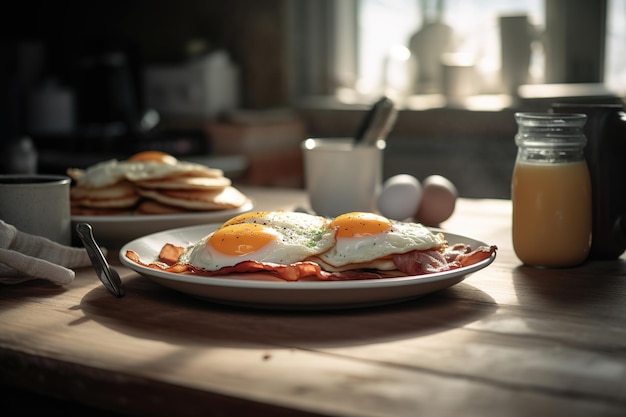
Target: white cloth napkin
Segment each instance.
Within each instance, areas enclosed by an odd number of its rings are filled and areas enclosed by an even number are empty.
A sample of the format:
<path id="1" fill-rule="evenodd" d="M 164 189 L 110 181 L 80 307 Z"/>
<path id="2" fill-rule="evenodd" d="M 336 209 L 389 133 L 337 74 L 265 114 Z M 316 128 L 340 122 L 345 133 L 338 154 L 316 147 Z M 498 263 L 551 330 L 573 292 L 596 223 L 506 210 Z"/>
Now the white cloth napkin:
<path id="1" fill-rule="evenodd" d="M 13 226 L 0 220 L 0 283 L 9 284 L 15 284 L 34 279 L 45 279 L 59 285 L 69 284 L 75 279 L 75 273 L 71 268 L 90 266 L 91 262 L 85 249 L 81 248 L 65 246 L 45 238 L 25 233 L 18 230 Z"/>

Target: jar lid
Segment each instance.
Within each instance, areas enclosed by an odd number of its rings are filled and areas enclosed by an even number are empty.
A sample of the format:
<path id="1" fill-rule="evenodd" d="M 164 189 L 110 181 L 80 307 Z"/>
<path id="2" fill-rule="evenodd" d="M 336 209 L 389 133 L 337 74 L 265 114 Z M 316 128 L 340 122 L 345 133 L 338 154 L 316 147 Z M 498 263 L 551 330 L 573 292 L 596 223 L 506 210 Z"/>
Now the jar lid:
<path id="1" fill-rule="evenodd" d="M 586 122 L 587 116 L 581 113 L 551 113 L 529 112 L 516 112 L 515 117 L 516 121 L 527 126 L 551 126 L 558 127 L 562 126 L 567 127 L 583 127 Z"/>
<path id="2" fill-rule="evenodd" d="M 586 114 L 570 113 L 545 113 L 519 112 L 515 114 L 515 118 L 518 125 L 518 132 L 515 137 L 515 141 L 518 146 L 553 147 L 578 147 L 585 146 L 587 141 L 583 131 L 587 118 Z"/>

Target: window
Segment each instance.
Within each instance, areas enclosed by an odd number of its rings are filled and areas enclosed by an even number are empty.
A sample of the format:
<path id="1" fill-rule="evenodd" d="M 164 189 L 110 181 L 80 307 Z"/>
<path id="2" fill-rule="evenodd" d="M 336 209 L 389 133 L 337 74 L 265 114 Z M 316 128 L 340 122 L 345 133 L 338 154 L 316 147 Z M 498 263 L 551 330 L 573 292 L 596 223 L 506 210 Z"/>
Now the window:
<path id="1" fill-rule="evenodd" d="M 607 46 L 605 82 L 612 90 L 619 92 L 624 96 L 626 93 L 626 0 L 609 0 L 608 5 L 608 12 L 607 33 L 606 38 Z"/>
<path id="2" fill-rule="evenodd" d="M 365 94 L 376 93 L 381 87 L 381 83 L 394 85 L 393 79 L 386 79 L 385 71 L 391 72 L 388 77 L 397 79 L 397 67 L 402 65 L 402 60 L 415 59 L 414 65 L 406 65 L 406 70 L 416 72 L 418 81 L 405 80 L 405 87 L 424 93 L 440 91 L 438 77 L 441 73 L 440 64 L 440 53 L 461 53 L 466 61 L 475 65 L 481 92 L 498 92 L 498 86 L 493 81 L 497 79 L 500 67 L 499 16 L 511 17 L 512 25 L 516 25 L 517 16 L 528 20 L 529 29 L 537 34 L 532 40 L 533 44 L 537 44 L 539 34 L 544 28 L 544 0 L 360 0 L 358 13 L 359 29 L 359 72 L 357 88 Z M 534 47 L 531 71 L 532 81 L 539 82 L 543 80 L 542 50 Z M 403 56 L 399 52 L 403 48 L 408 49 Z"/>
<path id="3" fill-rule="evenodd" d="M 371 102 L 371 98 L 391 89 L 405 95 L 442 92 L 442 79 L 429 79 L 429 75 L 443 76 L 440 58 L 455 58 L 457 66 L 471 66 L 475 78 L 471 85 L 473 94 L 496 94 L 509 92 L 507 85 L 542 83 L 603 83 L 618 94 L 626 91 L 626 0 L 336 0 L 297 0 L 290 3 L 292 11 L 300 11 L 299 19 L 293 20 L 293 29 L 300 40 L 292 45 L 295 96 L 338 95 L 346 100 Z M 508 80 L 504 75 L 520 67 L 520 48 L 528 48 L 528 72 Z M 420 53 L 419 42 L 411 46 L 411 39 L 429 24 L 434 35 L 421 33 L 430 49 Z M 501 39 L 509 39 L 510 45 L 501 50 Z M 450 42 L 443 45 L 441 34 L 450 35 Z M 509 38 L 502 29 L 519 34 Z M 511 70 L 503 69 L 504 61 L 511 63 Z M 302 39 L 307 39 L 306 49 L 302 47 Z M 306 59 L 313 52 L 314 60 Z M 501 56 L 513 51 L 510 57 Z"/>

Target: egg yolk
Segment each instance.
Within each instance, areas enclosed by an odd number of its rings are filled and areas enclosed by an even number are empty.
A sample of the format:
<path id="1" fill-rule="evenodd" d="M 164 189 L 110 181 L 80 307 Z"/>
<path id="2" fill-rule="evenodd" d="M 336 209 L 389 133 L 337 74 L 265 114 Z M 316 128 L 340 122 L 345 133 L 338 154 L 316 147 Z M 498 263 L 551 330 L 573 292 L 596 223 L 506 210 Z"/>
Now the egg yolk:
<path id="1" fill-rule="evenodd" d="M 144 151 L 135 154 L 128 159 L 128 161 L 135 162 L 155 162 L 173 165 L 177 164 L 177 159 L 173 156 L 164 152 L 158 151 Z"/>
<path id="2" fill-rule="evenodd" d="M 249 213 L 244 213 L 235 217 L 234 217 L 222 224 L 221 228 L 222 227 L 244 223 L 254 223 L 249 221 L 249 219 L 253 219 L 266 216 L 269 212 L 247 212 Z"/>
<path id="3" fill-rule="evenodd" d="M 382 216 L 371 213 L 352 212 L 354 213 L 348 213 L 338 216 L 331 221 L 331 227 L 336 228 L 336 237 L 341 238 L 348 238 L 371 235 L 387 232 L 391 230 L 392 224 L 390 220 Z"/>
<path id="4" fill-rule="evenodd" d="M 277 239 L 276 235 L 261 225 L 255 224 L 236 224 L 220 228 L 215 231 L 208 241 L 208 245 L 217 251 L 230 256 L 242 256 L 257 251 Z"/>

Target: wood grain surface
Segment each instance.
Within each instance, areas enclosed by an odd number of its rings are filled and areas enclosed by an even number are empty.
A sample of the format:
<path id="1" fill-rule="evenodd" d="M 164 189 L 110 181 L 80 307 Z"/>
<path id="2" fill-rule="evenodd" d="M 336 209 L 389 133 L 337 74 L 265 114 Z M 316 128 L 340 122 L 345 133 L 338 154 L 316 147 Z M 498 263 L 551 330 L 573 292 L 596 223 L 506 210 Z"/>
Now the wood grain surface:
<path id="1" fill-rule="evenodd" d="M 90 268 L 78 270 L 75 281 L 65 288 L 39 281 L 0 287 L 0 383 L 10 388 L 23 389 L 63 400 L 78 407 L 86 406 L 112 413 L 160 416 L 228 415 L 437 416 L 626 416 L 626 257 L 614 261 L 590 262 L 573 269 L 538 269 L 521 266 L 511 246 L 510 200 L 460 200 L 453 217 L 442 225 L 447 230 L 499 246 L 495 263 L 452 287 L 418 299 L 380 307 L 315 312 L 248 309 L 209 303 L 162 287 L 119 265 L 115 254 L 109 257 L 120 273 L 127 295 L 119 300 L 107 292 Z M 307 203 L 301 191 L 246 189 L 260 209 L 293 208 Z"/>

